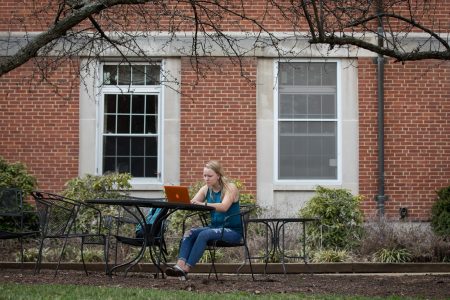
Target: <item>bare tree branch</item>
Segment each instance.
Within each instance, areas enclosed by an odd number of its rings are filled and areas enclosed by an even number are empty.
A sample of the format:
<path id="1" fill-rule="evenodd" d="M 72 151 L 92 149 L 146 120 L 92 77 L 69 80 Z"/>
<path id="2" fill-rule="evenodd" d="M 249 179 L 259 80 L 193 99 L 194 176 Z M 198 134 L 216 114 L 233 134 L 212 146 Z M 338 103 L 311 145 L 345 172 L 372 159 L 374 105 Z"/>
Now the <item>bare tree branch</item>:
<path id="1" fill-rule="evenodd" d="M 93 58 L 109 53 L 126 61 L 132 56 L 150 60 L 148 48 L 159 46 L 158 53 L 165 53 L 166 49 L 177 47 L 178 55 L 190 56 L 196 69 L 201 69 L 198 57 L 228 56 L 233 57 L 256 56 L 260 53 L 269 53 L 273 56 L 282 57 L 305 56 L 305 40 L 310 45 L 321 44 L 343 49 L 347 46 L 353 46 L 402 61 L 411 61 L 429 59 L 450 60 L 449 32 L 443 33 L 448 27 L 440 28 L 439 13 L 433 9 L 437 0 L 407 0 L 385 1 L 361 0 L 302 0 L 298 1 L 258 0 L 259 10 L 250 9 L 253 3 L 242 0 L 173 0 L 169 1 L 147 0 L 59 0 L 50 7 L 43 7 L 27 16 L 41 23 L 49 23 L 48 28 L 41 32 L 30 33 L 29 28 L 33 22 L 23 22 L 24 39 L 16 38 L 11 34 L 0 41 L 3 57 L 0 62 L 0 76 L 37 57 L 64 57 L 89 56 Z M 151 44 L 148 40 L 153 33 L 168 32 L 166 41 Z M 378 23 L 383 25 L 383 35 L 378 32 Z M 186 37 L 192 32 L 190 40 L 178 37 L 184 33 Z M 274 25 L 271 19 L 274 16 L 280 19 Z M 374 4 L 383 5 L 382 10 L 377 10 Z M 279 22 L 283 31 L 276 28 Z"/>

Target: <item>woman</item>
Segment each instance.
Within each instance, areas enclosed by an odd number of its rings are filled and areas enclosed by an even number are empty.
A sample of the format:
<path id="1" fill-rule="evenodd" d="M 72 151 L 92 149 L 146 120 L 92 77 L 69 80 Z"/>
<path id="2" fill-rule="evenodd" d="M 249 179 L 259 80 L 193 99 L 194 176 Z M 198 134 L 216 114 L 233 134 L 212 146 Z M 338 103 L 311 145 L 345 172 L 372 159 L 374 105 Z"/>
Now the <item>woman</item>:
<path id="1" fill-rule="evenodd" d="M 199 261 L 203 254 L 209 241 L 222 239 L 231 243 L 238 243 L 242 238 L 242 228 L 241 219 L 239 215 L 240 210 L 239 201 L 239 193 L 237 188 L 234 183 L 227 181 L 222 168 L 218 161 L 209 161 L 205 166 L 203 172 L 203 176 L 205 184 L 192 199 L 190 203 L 210 206 L 216 208 L 211 213 L 211 224 L 206 227 L 193 228 L 187 232 L 183 237 L 180 248 L 179 257 L 176 265 L 170 268 L 166 269 L 166 276 L 180 277 L 180 279 L 185 279 L 190 270 Z M 227 219 L 225 224 L 225 218 L 229 216 L 233 216 Z"/>

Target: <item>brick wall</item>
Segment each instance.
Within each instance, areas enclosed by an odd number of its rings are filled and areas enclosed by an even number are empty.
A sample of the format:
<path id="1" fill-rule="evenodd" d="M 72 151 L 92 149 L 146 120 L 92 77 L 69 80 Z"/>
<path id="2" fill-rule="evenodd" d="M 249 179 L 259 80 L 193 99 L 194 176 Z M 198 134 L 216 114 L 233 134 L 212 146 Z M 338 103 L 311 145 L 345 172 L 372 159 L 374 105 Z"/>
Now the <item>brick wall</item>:
<path id="1" fill-rule="evenodd" d="M 256 193 L 256 90 L 255 86 L 256 76 L 256 59 L 247 58 L 242 60 L 242 68 L 234 61 L 226 58 L 216 59 L 212 62 L 200 61 L 200 65 L 206 72 L 204 77 L 199 77 L 189 58 L 182 58 L 182 65 L 181 129 L 181 184 L 188 185 L 202 179 L 203 166 L 208 160 L 216 159 L 221 161 L 226 172 L 229 177 L 240 179 L 246 186 L 249 192 Z M 241 77 L 241 71 L 248 77 Z"/>
<path id="2" fill-rule="evenodd" d="M 385 191 L 389 198 L 385 205 L 386 216 L 399 217 L 399 207 L 407 207 L 411 220 L 427 220 L 430 215 L 430 209 L 436 198 L 435 190 L 450 185 L 450 63 L 433 61 L 413 62 L 402 64 L 389 60 L 385 68 Z M 360 59 L 358 74 L 359 74 L 360 160 L 360 193 L 367 197 L 362 207 L 367 215 L 373 215 L 376 204 L 374 198 L 377 193 L 377 103 L 376 66 L 371 59 Z"/>
<path id="3" fill-rule="evenodd" d="M 286 32 L 294 30 L 298 32 L 307 30 L 308 26 L 303 15 L 302 7 L 296 2 L 259 0 L 246 1 L 238 0 L 220 1 L 220 6 L 229 9 L 231 13 L 226 13 L 215 5 L 199 2 L 196 6 L 196 13 L 202 21 L 201 25 L 209 31 L 214 31 L 213 27 L 220 28 L 225 31 L 258 31 L 259 27 L 252 21 L 254 20 L 266 30 Z M 158 30 L 183 31 L 191 31 L 193 27 L 193 22 L 192 18 L 194 14 L 191 3 L 184 1 L 151 1 L 143 5 L 130 5 L 118 6 L 104 11 L 93 16 L 105 31 L 133 30 L 140 31 Z M 64 1 L 34 0 L 1 0 L 0 5 L 0 31 L 25 31 L 30 32 L 43 30 L 53 24 L 59 7 L 57 2 Z M 448 17 L 450 13 L 450 3 L 446 1 L 423 1 L 412 1 L 413 5 L 406 6 L 405 1 L 401 1 L 388 12 L 395 13 L 400 12 L 405 16 L 412 15 L 422 26 L 433 27 L 435 31 L 442 32 L 447 31 Z M 395 31 L 399 23 L 393 17 L 389 21 L 389 27 Z M 78 27 L 92 29 L 92 23 L 84 21 Z M 346 12 L 340 11 L 336 13 L 341 19 L 345 19 Z M 333 0 L 328 2 L 328 8 L 332 11 Z M 337 24 L 333 15 L 329 24 Z M 400 26 L 400 30 L 405 30 L 403 22 Z M 248 20 L 242 20 L 239 15 L 245 16 Z M 375 10 L 376 6 L 371 4 L 370 9 Z M 373 22 L 374 30 L 376 30 L 376 22 Z M 355 1 L 363 10 L 365 8 Z M 209 17 L 204 16 L 206 11 Z M 309 12 L 313 14 L 312 8 Z M 352 10 L 347 9 L 347 13 Z"/>
<path id="4" fill-rule="evenodd" d="M 78 176 L 79 128 L 79 105 L 78 101 L 79 81 L 72 64 L 68 62 L 63 62 L 56 72 L 46 74 L 49 81 L 54 84 L 58 82 L 58 89 L 43 80 L 31 62 L 0 78 L 0 155 L 10 162 L 19 161 L 25 163 L 29 172 L 37 177 L 40 190 L 61 191 L 66 180 Z"/>

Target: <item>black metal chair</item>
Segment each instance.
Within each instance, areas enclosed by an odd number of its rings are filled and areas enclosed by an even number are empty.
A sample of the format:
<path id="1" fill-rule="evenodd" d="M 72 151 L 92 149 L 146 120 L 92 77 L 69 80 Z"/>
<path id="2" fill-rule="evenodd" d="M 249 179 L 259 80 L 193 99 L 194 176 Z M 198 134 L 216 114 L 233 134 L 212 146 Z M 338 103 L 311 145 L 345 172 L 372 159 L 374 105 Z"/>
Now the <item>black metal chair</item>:
<path id="1" fill-rule="evenodd" d="M 138 220 L 141 220 L 140 212 L 135 211 L 137 207 L 124 207 L 118 216 L 111 216 L 107 217 L 110 230 L 109 235 L 116 239 L 114 266 L 108 269 L 113 270 L 126 267 L 124 275 L 127 276 L 128 271 L 140 261 L 144 256 L 146 248 L 148 248 L 151 260 L 158 270 L 155 276 L 156 278 L 160 272 L 164 278 L 163 270 L 160 266 L 161 262 L 166 263 L 167 249 L 164 234 L 166 230 L 166 219 L 169 209 L 165 208 L 150 208 L 146 214 L 146 218 L 145 230 L 142 229 Z M 139 253 L 130 261 L 118 265 L 118 250 L 120 244 L 127 245 L 133 247 L 140 247 Z M 109 255 L 109 246 L 106 253 Z M 143 247 L 144 242 L 145 237 L 145 247 Z"/>
<path id="2" fill-rule="evenodd" d="M 207 247 L 211 255 L 211 267 L 209 272 L 208 279 L 209 279 L 213 270 L 217 281 L 218 279 L 217 271 L 215 265 L 215 256 L 217 248 L 225 248 L 240 247 L 244 247 L 244 261 L 240 267 L 238 268 L 237 273 L 239 274 L 242 267 L 246 264 L 246 260 L 248 260 L 251 274 L 253 280 L 255 280 L 249 250 L 247 243 L 247 227 L 249 216 L 253 209 L 251 208 L 241 208 L 240 213 L 236 214 L 240 216 L 242 225 L 242 238 L 240 242 L 236 243 L 232 243 L 225 241 L 222 239 L 210 241 L 208 242 Z M 235 215 L 231 215 L 224 219 L 224 224 L 230 218 L 235 216 Z M 222 232 L 223 234 L 223 227 Z"/>
<path id="3" fill-rule="evenodd" d="M 248 220 L 255 207 L 253 206 L 242 205 L 239 213 L 229 216 L 224 219 L 224 224 L 230 218 L 237 215 L 241 218 L 242 230 L 242 237 L 240 242 L 236 243 L 231 243 L 223 240 L 222 238 L 218 240 L 208 241 L 206 250 L 209 251 L 211 259 L 211 265 L 208 277 L 209 280 L 213 270 L 217 281 L 218 280 L 218 276 L 215 264 L 216 254 L 216 250 L 219 248 L 223 248 L 244 247 L 244 260 L 237 270 L 237 274 L 239 274 L 241 269 L 245 266 L 247 260 L 248 260 L 251 274 L 253 280 L 255 280 L 251 261 L 251 257 L 247 243 L 247 234 Z M 203 227 L 208 225 L 209 213 L 201 212 L 191 214 L 187 215 L 183 222 L 182 231 L 184 235 L 186 228 L 186 220 L 194 216 L 198 216 Z"/>
<path id="4" fill-rule="evenodd" d="M 77 238 L 81 240 L 80 252 L 84 270 L 87 276 L 88 274 L 84 258 L 84 245 L 102 245 L 103 247 L 106 270 L 108 274 L 107 263 L 107 257 L 106 253 L 107 243 L 106 235 L 102 233 L 102 216 L 101 211 L 92 205 L 55 194 L 33 190 L 32 195 L 36 202 L 36 206 L 39 218 L 41 233 L 39 251 L 34 273 L 39 273 L 41 266 L 45 239 L 63 239 L 63 245 L 59 257 L 57 266 L 55 272 L 56 277 L 68 240 L 73 238 Z M 89 222 L 88 226 L 82 227 L 77 221 L 77 216 L 85 210 L 88 210 L 92 217 Z"/>
<path id="5" fill-rule="evenodd" d="M 35 211 L 31 211 L 26 209 L 23 201 L 24 193 L 21 189 L 13 188 L 7 188 L 5 189 L 0 189 L 0 219 L 1 223 L 0 228 L 0 239 L 17 239 L 20 243 L 20 256 L 21 264 L 23 267 L 24 255 L 24 251 L 23 240 L 27 238 L 37 237 L 40 232 L 26 227 L 25 222 L 27 218 L 30 219 L 37 214 Z"/>

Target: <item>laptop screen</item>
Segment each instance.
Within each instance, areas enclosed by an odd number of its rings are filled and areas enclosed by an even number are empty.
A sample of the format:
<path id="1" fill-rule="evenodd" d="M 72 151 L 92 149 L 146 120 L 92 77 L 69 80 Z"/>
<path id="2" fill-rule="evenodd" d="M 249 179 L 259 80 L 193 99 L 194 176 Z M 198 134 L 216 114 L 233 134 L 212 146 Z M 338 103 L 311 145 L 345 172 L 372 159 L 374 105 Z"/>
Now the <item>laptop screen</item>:
<path id="1" fill-rule="evenodd" d="M 188 188 L 183 186 L 164 186 L 164 188 L 167 200 L 169 202 L 181 203 L 190 204 L 190 200 Z"/>

